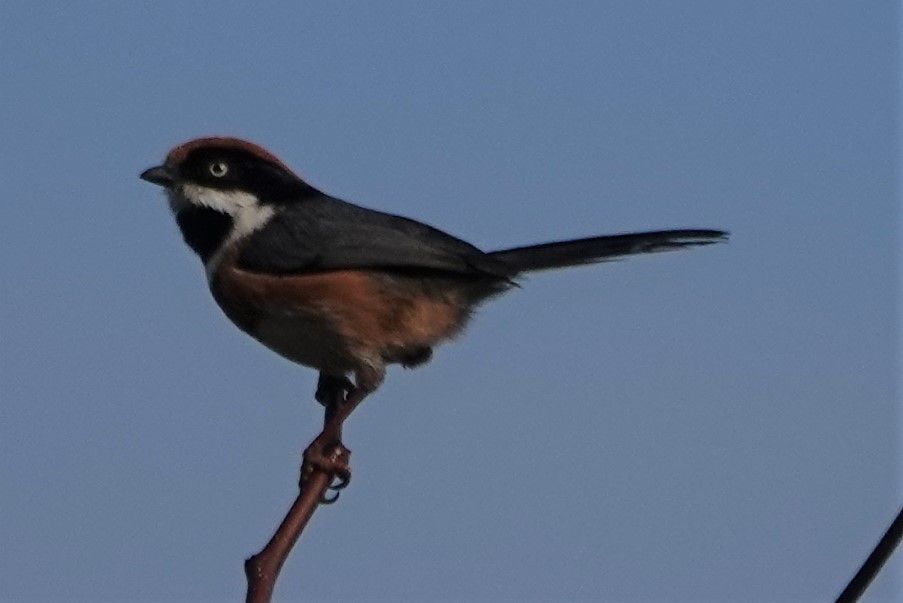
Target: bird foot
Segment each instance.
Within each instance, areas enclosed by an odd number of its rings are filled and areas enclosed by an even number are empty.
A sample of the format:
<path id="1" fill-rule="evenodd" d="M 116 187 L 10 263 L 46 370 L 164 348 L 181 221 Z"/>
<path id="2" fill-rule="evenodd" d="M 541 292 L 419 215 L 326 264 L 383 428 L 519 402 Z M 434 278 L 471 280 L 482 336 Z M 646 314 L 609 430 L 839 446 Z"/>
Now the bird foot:
<path id="1" fill-rule="evenodd" d="M 305 483 L 314 472 L 318 471 L 330 475 L 332 479 L 328 489 L 336 493 L 331 497 L 324 495 L 320 502 L 324 504 L 333 504 L 339 497 L 339 491 L 344 489 L 349 485 L 351 478 L 351 473 L 349 465 L 350 451 L 340 441 L 324 446 L 320 444 L 319 436 L 304 452 L 299 486 L 304 489 Z"/>

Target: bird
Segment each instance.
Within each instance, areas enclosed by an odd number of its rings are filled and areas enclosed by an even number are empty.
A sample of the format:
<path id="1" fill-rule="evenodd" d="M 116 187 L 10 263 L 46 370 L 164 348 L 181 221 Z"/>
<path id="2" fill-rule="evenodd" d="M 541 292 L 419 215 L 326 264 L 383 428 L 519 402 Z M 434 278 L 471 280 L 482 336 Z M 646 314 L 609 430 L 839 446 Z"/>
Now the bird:
<path id="1" fill-rule="evenodd" d="M 425 223 L 347 202 L 316 189 L 265 148 L 240 138 L 216 136 L 192 139 L 169 150 L 163 163 L 142 172 L 139 178 L 164 188 L 168 203 L 185 243 L 202 260 L 211 294 L 226 316 L 241 330 L 287 360 L 320 371 L 315 398 L 328 409 L 323 431 L 304 452 L 305 463 L 339 478 L 340 488 L 347 484 L 351 470 L 331 452 L 341 448 L 341 425 L 358 404 L 382 384 L 389 364 L 413 368 L 429 362 L 435 346 L 459 335 L 480 305 L 517 286 L 525 274 L 608 261 L 632 255 L 690 248 L 725 241 L 729 233 L 714 229 L 675 229 L 597 236 L 486 251 Z"/>

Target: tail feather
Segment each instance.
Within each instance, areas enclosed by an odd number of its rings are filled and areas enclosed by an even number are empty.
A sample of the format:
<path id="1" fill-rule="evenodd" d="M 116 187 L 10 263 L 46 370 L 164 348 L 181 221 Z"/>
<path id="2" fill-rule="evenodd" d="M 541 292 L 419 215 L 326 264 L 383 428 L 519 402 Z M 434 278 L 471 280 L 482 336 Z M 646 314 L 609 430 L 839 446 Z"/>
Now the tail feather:
<path id="1" fill-rule="evenodd" d="M 630 255 L 659 252 L 711 244 L 727 240 L 728 232 L 716 230 L 697 229 L 699 230 L 671 230 L 621 234 L 562 241 L 507 249 L 490 252 L 490 256 L 511 266 L 519 272 L 530 272 L 607 261 Z"/>

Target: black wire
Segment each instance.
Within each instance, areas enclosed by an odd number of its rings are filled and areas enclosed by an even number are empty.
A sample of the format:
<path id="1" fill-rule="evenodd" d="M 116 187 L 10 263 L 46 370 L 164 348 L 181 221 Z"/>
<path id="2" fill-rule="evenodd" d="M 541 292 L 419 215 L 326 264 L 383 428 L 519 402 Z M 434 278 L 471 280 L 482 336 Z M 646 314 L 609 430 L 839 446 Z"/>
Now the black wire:
<path id="1" fill-rule="evenodd" d="M 869 556 L 859 570 L 836 600 L 836 603 L 851 603 L 858 600 L 891 555 L 903 536 L 903 508 L 899 513 Z"/>

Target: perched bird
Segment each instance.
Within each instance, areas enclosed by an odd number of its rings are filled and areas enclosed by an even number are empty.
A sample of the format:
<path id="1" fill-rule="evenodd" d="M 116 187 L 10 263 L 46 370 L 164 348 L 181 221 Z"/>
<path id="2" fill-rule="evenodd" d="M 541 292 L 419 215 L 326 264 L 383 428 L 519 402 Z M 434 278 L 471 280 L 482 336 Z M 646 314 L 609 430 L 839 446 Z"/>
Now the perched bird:
<path id="1" fill-rule="evenodd" d="M 359 402 L 382 383 L 387 364 L 415 367 L 429 361 L 433 347 L 462 331 L 477 305 L 515 286 L 517 278 L 526 273 L 599 262 L 624 256 L 705 245 L 726 239 L 726 232 L 706 229 L 655 231 L 593 237 L 485 252 L 468 243 L 418 221 L 361 207 L 329 196 L 304 181 L 274 155 L 252 143 L 234 138 L 210 137 L 190 141 L 171 149 L 162 165 L 144 171 L 140 178 L 165 188 L 172 211 L 186 243 L 203 260 L 210 289 L 218 305 L 239 328 L 284 358 L 320 371 L 316 398 L 325 405 L 335 404 L 332 420 L 304 455 L 315 466 L 347 479 L 347 469 L 326 458 L 324 450 L 339 443 L 341 423 Z"/>

